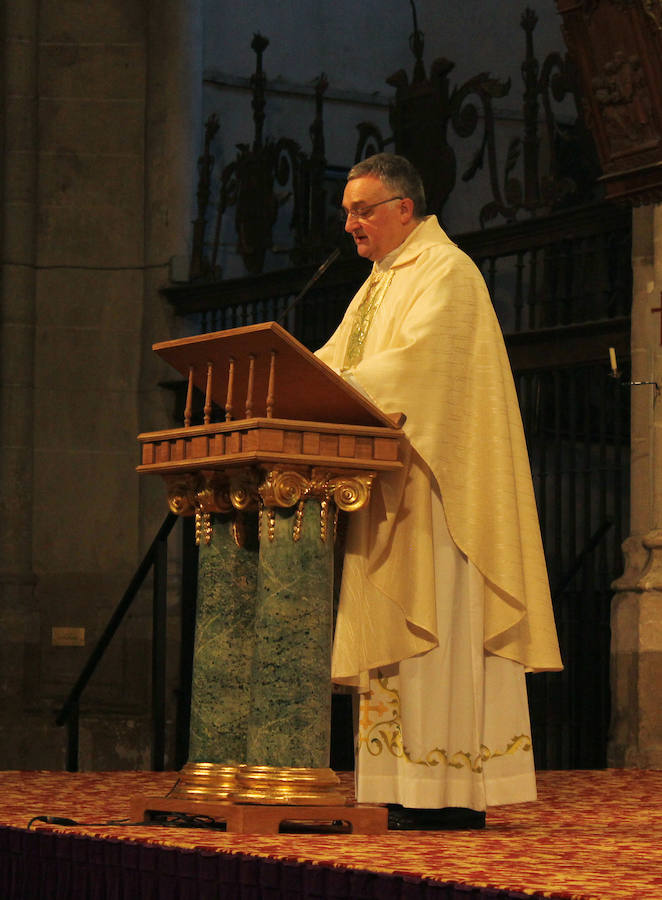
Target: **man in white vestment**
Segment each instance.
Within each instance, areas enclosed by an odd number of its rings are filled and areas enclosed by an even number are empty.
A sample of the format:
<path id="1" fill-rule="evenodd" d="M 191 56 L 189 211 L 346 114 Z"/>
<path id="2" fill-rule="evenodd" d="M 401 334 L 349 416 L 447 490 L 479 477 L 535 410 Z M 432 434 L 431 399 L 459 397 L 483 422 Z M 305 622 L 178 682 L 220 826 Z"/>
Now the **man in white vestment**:
<path id="1" fill-rule="evenodd" d="M 360 695 L 356 759 L 357 801 L 390 804 L 390 828 L 481 827 L 487 806 L 536 800 L 536 789 L 524 671 L 559 670 L 561 665 L 526 447 L 514 385 L 500 329 L 484 282 L 475 264 L 446 236 L 434 216 L 426 216 L 423 186 L 416 170 L 403 157 L 379 153 L 351 169 L 342 200 L 347 225 L 359 255 L 373 262 L 372 273 L 352 301 L 338 329 L 317 355 L 387 413 L 405 413 L 405 466 L 401 472 L 379 475 L 370 504 L 350 517 L 332 661 L 333 681 L 355 687 Z"/>

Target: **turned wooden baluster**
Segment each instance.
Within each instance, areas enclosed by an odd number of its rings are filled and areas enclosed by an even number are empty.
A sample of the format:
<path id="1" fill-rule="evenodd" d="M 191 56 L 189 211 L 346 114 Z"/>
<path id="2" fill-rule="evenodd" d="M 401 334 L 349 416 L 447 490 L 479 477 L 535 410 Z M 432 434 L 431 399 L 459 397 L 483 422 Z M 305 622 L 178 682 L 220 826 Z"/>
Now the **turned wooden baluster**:
<path id="1" fill-rule="evenodd" d="M 229 422 L 232 418 L 233 404 L 234 376 L 235 370 L 235 361 L 234 357 L 230 357 L 229 364 L 227 393 L 225 407 L 225 420 Z"/>
<path id="2" fill-rule="evenodd" d="M 249 354 L 249 369 L 247 391 L 245 411 L 245 418 L 248 419 L 252 418 L 253 412 L 254 373 L 255 367 L 255 361 L 256 357 L 255 354 Z"/>
<path id="3" fill-rule="evenodd" d="M 275 370 L 276 350 L 271 351 L 268 387 L 266 402 L 266 414 L 268 418 L 273 417 L 273 409 L 275 401 Z"/>
<path id="4" fill-rule="evenodd" d="M 190 365 L 189 370 L 186 403 L 184 413 L 184 423 L 185 427 L 190 427 L 191 424 L 192 412 L 193 390 L 194 386 L 194 367 Z"/>
<path id="5" fill-rule="evenodd" d="M 207 425 L 211 423 L 212 403 L 213 368 L 213 362 L 207 362 L 207 375 L 206 388 L 204 412 L 204 424 Z"/>

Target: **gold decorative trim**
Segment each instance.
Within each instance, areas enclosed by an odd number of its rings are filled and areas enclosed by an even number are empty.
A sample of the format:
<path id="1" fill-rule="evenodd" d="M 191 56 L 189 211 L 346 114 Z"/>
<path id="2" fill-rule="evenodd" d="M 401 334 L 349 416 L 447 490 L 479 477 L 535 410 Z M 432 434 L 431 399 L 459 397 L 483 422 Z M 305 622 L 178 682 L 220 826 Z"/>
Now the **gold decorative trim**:
<path id="1" fill-rule="evenodd" d="M 216 470 L 202 471 L 195 473 L 164 476 L 167 488 L 168 505 L 171 511 L 177 515 L 186 516 L 195 515 L 195 533 L 197 545 L 210 543 L 213 531 L 211 513 L 227 514 L 235 510 L 239 513 L 245 510 L 256 509 L 259 503 L 257 474 L 252 469 L 240 469 L 228 473 Z M 235 519 L 232 525 L 233 537 L 238 546 L 244 546 L 245 533 L 241 517 Z"/>
<path id="2" fill-rule="evenodd" d="M 326 543 L 328 531 L 329 501 L 326 499 L 322 499 L 320 503 L 320 537 L 322 541 Z"/>
<path id="3" fill-rule="evenodd" d="M 211 517 L 211 513 L 228 513 L 233 509 L 230 501 L 227 481 L 222 473 L 213 472 L 200 472 L 197 477 L 196 488 L 194 492 L 195 514 L 195 533 L 197 545 L 204 544 L 209 545 L 212 539 L 213 529 Z"/>
<path id="4" fill-rule="evenodd" d="M 355 314 L 351 332 L 348 341 L 343 366 L 343 370 L 350 368 L 360 362 L 363 355 L 365 341 L 369 332 L 374 317 L 382 302 L 394 275 L 394 270 L 389 270 L 386 274 L 375 270 L 370 278 L 366 293 Z"/>
<path id="5" fill-rule="evenodd" d="M 229 481 L 229 498 L 231 503 L 234 508 L 241 511 L 257 509 L 259 504 L 258 483 L 258 477 L 256 472 L 252 469 L 231 470 L 228 475 Z"/>
<path id="6" fill-rule="evenodd" d="M 265 513 L 267 517 L 267 537 L 270 542 L 275 539 L 275 527 L 276 521 L 275 510 L 273 507 L 263 506 L 260 515 L 260 519 L 263 513 Z M 259 536 L 261 537 L 261 530 L 260 528 Z"/>
<path id="7" fill-rule="evenodd" d="M 293 529 L 293 535 L 292 535 L 294 542 L 298 542 L 301 537 L 301 531 L 303 522 L 305 503 L 303 500 L 299 500 L 295 514 L 295 519 Z"/>
<path id="8" fill-rule="evenodd" d="M 287 508 L 296 505 L 300 500 L 308 495 L 310 488 L 310 482 L 302 473 L 296 470 L 275 468 L 267 472 L 262 482 L 257 489 L 265 506 Z"/>
<path id="9" fill-rule="evenodd" d="M 211 514 L 259 509 L 259 539 L 261 532 L 263 510 L 267 512 L 267 535 L 269 540 L 275 540 L 275 509 L 296 507 L 292 536 L 294 542 L 301 539 L 305 501 L 316 500 L 320 502 L 320 539 L 326 542 L 329 530 L 330 504 L 334 503 L 333 530 L 335 536 L 338 509 L 351 513 L 361 508 L 369 501 L 373 482 L 377 476 L 376 472 L 368 470 L 332 471 L 322 467 L 275 467 L 267 471 L 260 483 L 258 470 L 248 468 L 229 471 L 205 470 L 195 473 L 164 476 L 167 487 L 169 509 L 179 516 L 195 515 L 196 544 L 210 544 L 213 532 Z M 245 541 L 241 521 L 236 519 L 232 526 L 234 541 L 241 547 Z"/>
<path id="10" fill-rule="evenodd" d="M 195 542 L 197 547 L 202 544 L 209 545 L 213 534 L 213 528 L 211 522 L 211 517 L 209 513 L 202 512 L 198 509 L 195 513 Z"/>
<path id="11" fill-rule="evenodd" d="M 329 806 L 346 805 L 347 798 L 337 790 L 340 780 L 331 768 L 320 768 L 253 766 L 240 766 L 237 775 L 237 788 L 230 793 L 229 798 L 232 802 L 272 805 L 298 805 Z"/>
<path id="12" fill-rule="evenodd" d="M 305 501 L 317 499 L 320 503 L 320 539 L 326 541 L 328 533 L 328 523 L 331 501 L 335 504 L 336 509 L 351 512 L 358 510 L 369 501 L 372 485 L 376 477 L 376 471 L 350 471 L 337 474 L 320 467 L 313 467 L 309 469 L 275 468 L 268 471 L 257 490 L 262 503 L 270 512 L 270 517 L 274 516 L 274 508 L 285 508 L 297 506 L 293 530 L 293 540 L 300 541 Z M 269 539 L 273 540 L 275 532 L 275 523 L 270 520 Z"/>
<path id="13" fill-rule="evenodd" d="M 232 508 L 228 492 L 228 484 L 223 474 L 213 471 L 171 476 L 164 476 L 167 488 L 168 505 L 172 512 L 181 516 L 195 515 L 195 537 L 197 545 L 210 543 L 212 535 L 211 513 L 228 513 Z"/>
<path id="14" fill-rule="evenodd" d="M 388 678 L 378 678 L 379 685 L 390 699 L 373 707 L 368 707 L 368 711 L 376 712 L 382 718 L 377 722 L 373 723 L 362 717 L 359 730 L 358 747 L 359 752 L 363 747 L 372 756 L 378 756 L 385 752 L 414 765 L 430 767 L 441 765 L 452 768 L 460 769 L 466 768 L 474 774 L 482 774 L 484 763 L 497 758 L 513 755 L 518 752 L 532 752 L 531 736 L 522 734 L 514 736 L 503 749 L 493 750 L 482 744 L 476 753 L 463 750 L 450 751 L 444 748 L 435 747 L 421 757 L 413 757 L 406 747 L 402 734 L 399 692 L 388 685 Z M 367 697 L 361 704 L 362 712 L 367 701 Z"/>
<path id="15" fill-rule="evenodd" d="M 228 483 L 223 474 L 215 472 L 201 472 L 198 476 L 194 497 L 195 507 L 203 513 L 229 513 L 232 509 L 232 505 L 230 500 Z"/>
<path id="16" fill-rule="evenodd" d="M 224 801 L 237 786 L 237 773 L 240 766 L 234 765 L 226 765 L 203 762 L 188 762 L 180 772 L 178 781 L 169 796 L 177 798 L 187 798 L 193 800 L 211 800 Z"/>
<path id="17" fill-rule="evenodd" d="M 174 514 L 182 516 L 189 516 L 195 514 L 195 491 L 196 475 L 177 474 L 172 476 L 163 476 L 166 483 L 168 505 L 170 509 Z"/>
<path id="18" fill-rule="evenodd" d="M 335 477 L 328 482 L 328 489 L 336 506 L 341 510 L 348 512 L 354 512 L 361 508 L 369 501 L 372 485 L 377 474 L 373 472 L 366 472 L 352 475 L 348 474 Z"/>

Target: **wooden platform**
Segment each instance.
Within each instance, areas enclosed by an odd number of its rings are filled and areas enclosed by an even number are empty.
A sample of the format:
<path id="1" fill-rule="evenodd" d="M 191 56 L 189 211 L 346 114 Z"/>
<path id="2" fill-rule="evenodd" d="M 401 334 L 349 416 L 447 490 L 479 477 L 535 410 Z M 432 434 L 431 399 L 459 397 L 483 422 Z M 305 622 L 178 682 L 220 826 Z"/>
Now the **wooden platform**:
<path id="1" fill-rule="evenodd" d="M 485 830 L 417 832 L 391 831 L 385 834 L 300 833 L 260 834 L 229 832 L 213 827 L 162 827 L 157 824 L 135 825 L 129 817 L 131 798 L 140 798 L 138 819 L 144 810 L 170 805 L 164 799 L 178 782 L 179 772 L 64 772 L 22 771 L 0 772 L 0 900 L 86 900 L 111 897 L 150 900 L 158 898 L 285 897 L 289 900 L 330 900 L 344 897 L 419 900 L 494 900 L 498 898 L 583 898 L 587 900 L 659 900 L 662 896 L 662 770 L 539 771 L 537 776 L 539 801 L 488 808 Z M 314 816 L 350 815 L 354 773 L 337 772 L 349 804 L 338 809 L 314 809 Z M 68 826 L 34 819 L 38 816 L 74 818 L 79 824 Z M 286 815 L 299 815 L 288 806 Z"/>
<path id="2" fill-rule="evenodd" d="M 388 829 L 388 812 L 385 806 L 361 805 L 315 806 L 238 804 L 227 802 L 137 795 L 130 799 L 130 815 L 133 822 L 157 823 L 165 814 L 209 817 L 219 824 L 225 823 L 225 831 L 241 834 L 278 834 L 281 829 L 302 831 L 331 830 L 356 834 L 385 834 Z"/>

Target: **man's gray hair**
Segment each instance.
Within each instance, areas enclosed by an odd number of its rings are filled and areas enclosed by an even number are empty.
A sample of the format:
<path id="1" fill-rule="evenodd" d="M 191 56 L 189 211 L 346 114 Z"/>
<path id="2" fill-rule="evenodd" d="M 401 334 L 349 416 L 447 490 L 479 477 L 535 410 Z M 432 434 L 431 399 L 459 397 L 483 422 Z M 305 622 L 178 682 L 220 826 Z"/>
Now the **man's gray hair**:
<path id="1" fill-rule="evenodd" d="M 397 195 L 412 199 L 414 205 L 413 212 L 415 219 L 421 219 L 427 214 L 426 202 L 424 188 L 421 177 L 413 165 L 404 157 L 389 153 L 380 153 L 369 157 L 354 165 L 350 170 L 347 177 L 347 181 L 366 176 L 378 177 L 387 188 L 391 190 Z"/>

